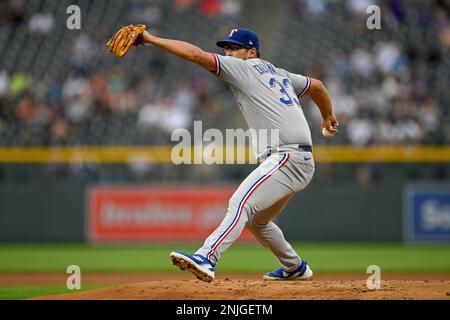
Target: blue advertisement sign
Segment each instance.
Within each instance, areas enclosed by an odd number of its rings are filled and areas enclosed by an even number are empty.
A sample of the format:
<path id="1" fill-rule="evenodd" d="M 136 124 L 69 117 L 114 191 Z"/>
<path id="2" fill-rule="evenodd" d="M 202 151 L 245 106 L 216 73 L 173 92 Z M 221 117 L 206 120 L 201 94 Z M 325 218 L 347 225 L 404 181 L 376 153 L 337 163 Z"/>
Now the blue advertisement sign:
<path id="1" fill-rule="evenodd" d="M 439 185 L 417 186 L 407 186 L 405 195 L 404 234 L 405 238 L 410 241 L 443 242 L 450 242 L 450 185 Z"/>

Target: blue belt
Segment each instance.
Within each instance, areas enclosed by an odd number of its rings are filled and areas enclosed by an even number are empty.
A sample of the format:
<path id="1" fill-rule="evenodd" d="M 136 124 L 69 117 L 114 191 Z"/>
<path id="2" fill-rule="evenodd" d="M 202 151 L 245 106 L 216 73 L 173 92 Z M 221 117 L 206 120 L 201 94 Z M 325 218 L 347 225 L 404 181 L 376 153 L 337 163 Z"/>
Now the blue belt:
<path id="1" fill-rule="evenodd" d="M 299 145 L 298 148 L 299 151 L 310 152 L 312 152 L 312 146 L 306 145 Z"/>
<path id="2" fill-rule="evenodd" d="M 298 144 L 297 150 L 299 151 L 308 152 L 312 152 L 312 146 L 308 145 L 304 145 L 300 144 L 299 146 Z M 267 157 L 268 157 L 272 154 L 272 150 L 268 150 L 270 151 L 267 151 L 266 156 Z"/>

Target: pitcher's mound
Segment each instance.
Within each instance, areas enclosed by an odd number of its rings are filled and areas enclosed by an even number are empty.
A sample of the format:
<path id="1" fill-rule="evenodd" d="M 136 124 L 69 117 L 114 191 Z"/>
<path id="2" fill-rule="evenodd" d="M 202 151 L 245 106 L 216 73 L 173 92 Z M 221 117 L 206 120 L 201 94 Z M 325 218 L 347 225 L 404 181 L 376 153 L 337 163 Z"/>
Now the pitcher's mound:
<path id="1" fill-rule="evenodd" d="M 220 279 L 209 284 L 196 280 L 165 280 L 134 283 L 108 288 L 89 291 L 84 291 L 70 294 L 40 297 L 34 299 L 57 299 L 86 300 L 109 299 L 114 300 L 137 299 L 160 300 L 207 300 L 211 299 L 218 300 L 233 300 L 237 299 L 248 300 L 271 300 L 278 299 L 282 300 L 325 299 L 431 299 L 450 299 L 450 280 L 382 280 L 380 289 L 374 290 L 368 290 L 365 281 L 357 280 L 321 280 L 278 282 L 258 280 L 236 280 Z"/>

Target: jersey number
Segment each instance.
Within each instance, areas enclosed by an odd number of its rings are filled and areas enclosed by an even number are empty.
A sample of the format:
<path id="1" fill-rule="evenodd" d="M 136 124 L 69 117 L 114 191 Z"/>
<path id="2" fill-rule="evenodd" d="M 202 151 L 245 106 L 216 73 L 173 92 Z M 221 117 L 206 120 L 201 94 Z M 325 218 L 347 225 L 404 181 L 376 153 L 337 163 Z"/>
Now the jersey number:
<path id="1" fill-rule="evenodd" d="M 272 89 L 278 85 L 279 91 L 282 95 L 282 97 L 278 100 L 282 103 L 287 106 L 290 106 L 294 104 L 300 107 L 300 103 L 298 99 L 296 98 L 292 98 L 286 90 L 289 86 L 289 85 L 293 86 L 288 78 L 284 78 L 281 83 L 277 80 L 274 78 L 270 78 L 269 83 Z"/>

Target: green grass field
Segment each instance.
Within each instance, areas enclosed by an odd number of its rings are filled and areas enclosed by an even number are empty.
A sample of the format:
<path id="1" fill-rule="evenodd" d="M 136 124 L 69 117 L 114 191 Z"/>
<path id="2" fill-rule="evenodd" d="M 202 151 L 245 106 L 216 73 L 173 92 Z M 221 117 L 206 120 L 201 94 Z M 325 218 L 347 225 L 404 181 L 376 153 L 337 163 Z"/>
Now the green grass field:
<path id="1" fill-rule="evenodd" d="M 193 252 L 198 245 L 161 244 L 143 245 L 97 245 L 93 246 L 76 244 L 28 245 L 16 244 L 14 245 L 0 245 L 0 273 L 65 273 L 68 265 L 78 265 L 83 273 L 122 273 L 174 273 L 179 272 L 170 262 L 169 253 L 174 250 Z M 304 259 L 308 261 L 316 273 L 365 273 L 368 265 L 379 265 L 383 273 L 450 273 L 450 245 L 421 245 L 409 246 L 401 244 L 390 243 L 295 243 L 294 247 Z M 278 267 L 278 263 L 269 251 L 256 244 L 235 244 L 222 257 L 217 267 L 217 272 L 228 273 L 251 272 L 263 273 Z M 0 286 L 0 299 L 18 299 L 32 296 L 54 294 L 67 292 L 65 286 Z M 89 286 L 82 289 L 92 289 L 99 286 Z"/>
<path id="2" fill-rule="evenodd" d="M 19 286 L 0 286 L 0 300 L 15 300 L 41 296 L 46 296 L 60 294 L 72 293 L 73 291 L 69 290 L 63 285 L 21 285 Z M 98 285 L 88 285 L 83 287 L 79 290 L 77 292 L 81 291 L 98 289 L 106 286 Z"/>
<path id="3" fill-rule="evenodd" d="M 78 265 L 83 272 L 175 272 L 169 258 L 169 253 L 174 250 L 193 252 L 198 247 L 193 245 L 164 244 L 152 245 L 98 245 L 94 246 L 73 244 L 59 244 L 57 245 L 0 245 L 0 272 L 4 273 L 23 272 L 29 273 L 58 272 L 65 271 L 68 265 Z M 401 244 L 383 243 L 368 243 L 360 244 L 338 243 L 297 243 L 293 245 L 299 254 L 311 264 L 316 272 L 339 273 L 365 272 L 367 266 L 373 264 L 378 265 L 385 273 L 450 273 L 450 245 L 430 246 L 432 245 L 406 246 Z M 256 244 L 236 244 L 223 255 L 216 269 L 222 272 L 263 272 L 278 267 L 278 263 L 269 251 Z"/>

